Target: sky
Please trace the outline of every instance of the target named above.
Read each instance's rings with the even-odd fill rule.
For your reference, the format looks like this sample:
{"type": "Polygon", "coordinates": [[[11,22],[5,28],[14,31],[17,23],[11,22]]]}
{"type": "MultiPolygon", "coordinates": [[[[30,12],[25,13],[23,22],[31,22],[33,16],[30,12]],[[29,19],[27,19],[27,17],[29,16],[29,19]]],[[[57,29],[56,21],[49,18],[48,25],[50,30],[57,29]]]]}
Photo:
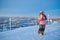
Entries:
{"type": "Polygon", "coordinates": [[[58,12],[57,15],[60,15],[60,10],[59,12],[60,8],[60,0],[0,0],[0,16],[38,16],[40,11],[45,11],[47,13],[45,14],[50,14],[52,10],[54,13],[52,14],[50,15],[55,15],[56,13],[55,12],[57,11],[58,12]],[[55,11],[53,11],[54,9],[55,11]]]}

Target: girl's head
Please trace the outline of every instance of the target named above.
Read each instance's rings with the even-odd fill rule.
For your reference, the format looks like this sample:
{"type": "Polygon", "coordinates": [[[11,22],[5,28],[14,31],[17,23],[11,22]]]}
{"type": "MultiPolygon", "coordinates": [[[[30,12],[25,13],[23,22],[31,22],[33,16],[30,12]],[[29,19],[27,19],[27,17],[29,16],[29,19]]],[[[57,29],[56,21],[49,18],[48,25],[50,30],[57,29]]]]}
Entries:
{"type": "Polygon", "coordinates": [[[42,11],[41,10],[39,15],[44,15],[44,12],[42,11]]]}

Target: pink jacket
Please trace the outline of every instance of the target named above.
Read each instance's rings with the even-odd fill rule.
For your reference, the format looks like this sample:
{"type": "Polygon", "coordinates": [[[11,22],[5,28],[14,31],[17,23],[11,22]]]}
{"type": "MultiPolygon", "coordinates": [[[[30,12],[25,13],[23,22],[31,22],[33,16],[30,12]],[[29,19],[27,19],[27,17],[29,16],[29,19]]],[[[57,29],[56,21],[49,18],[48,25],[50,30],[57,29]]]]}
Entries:
{"type": "Polygon", "coordinates": [[[38,18],[38,23],[41,24],[45,24],[47,19],[45,15],[40,15],[38,18]]]}

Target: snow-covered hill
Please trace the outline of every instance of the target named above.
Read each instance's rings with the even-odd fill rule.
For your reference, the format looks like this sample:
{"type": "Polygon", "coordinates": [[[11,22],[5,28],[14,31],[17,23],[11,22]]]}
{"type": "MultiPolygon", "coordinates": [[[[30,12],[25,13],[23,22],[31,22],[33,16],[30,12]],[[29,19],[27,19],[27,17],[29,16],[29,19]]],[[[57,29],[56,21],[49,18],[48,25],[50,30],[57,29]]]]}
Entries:
{"type": "Polygon", "coordinates": [[[0,40],[60,40],[60,24],[56,23],[58,24],[53,23],[55,24],[46,25],[45,34],[46,35],[42,36],[39,37],[37,32],[38,30],[38,25],[28,27],[20,28],[14,30],[2,32],[0,32],[0,40]]]}

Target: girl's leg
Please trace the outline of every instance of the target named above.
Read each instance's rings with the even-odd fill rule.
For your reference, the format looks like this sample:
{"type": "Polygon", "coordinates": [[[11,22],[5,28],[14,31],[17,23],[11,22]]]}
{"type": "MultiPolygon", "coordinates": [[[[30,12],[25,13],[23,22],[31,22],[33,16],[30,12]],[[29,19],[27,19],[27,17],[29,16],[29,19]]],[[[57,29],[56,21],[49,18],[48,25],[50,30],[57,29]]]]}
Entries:
{"type": "Polygon", "coordinates": [[[38,34],[39,36],[42,35],[42,30],[41,32],[42,28],[42,25],[39,25],[38,34]]]}
{"type": "Polygon", "coordinates": [[[42,35],[44,35],[45,27],[45,25],[42,25],[42,35]]]}

